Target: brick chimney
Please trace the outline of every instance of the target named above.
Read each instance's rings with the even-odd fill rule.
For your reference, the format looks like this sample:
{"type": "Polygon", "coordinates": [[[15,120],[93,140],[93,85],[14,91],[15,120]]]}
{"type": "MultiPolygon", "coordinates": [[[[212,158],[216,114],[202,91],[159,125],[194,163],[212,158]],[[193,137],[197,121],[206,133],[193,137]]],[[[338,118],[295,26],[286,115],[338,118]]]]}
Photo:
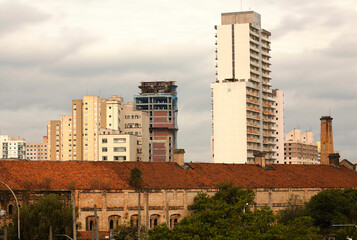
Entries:
{"type": "Polygon", "coordinates": [[[320,118],[321,122],[321,135],[320,140],[321,144],[320,163],[321,164],[329,165],[329,154],[335,153],[334,152],[333,139],[332,124],[332,120],[333,118],[329,116],[323,116],[320,118]]]}
{"type": "Polygon", "coordinates": [[[254,163],[261,166],[263,168],[267,167],[266,166],[265,154],[264,152],[256,151],[253,153],[254,159],[254,163]]]}
{"type": "Polygon", "coordinates": [[[178,164],[178,165],[182,167],[183,165],[184,167],[184,158],[185,150],[183,149],[174,149],[174,152],[173,161],[178,164]]]}
{"type": "Polygon", "coordinates": [[[329,163],[330,165],[339,166],[340,161],[340,157],[339,153],[331,153],[333,154],[329,154],[329,163]]]}

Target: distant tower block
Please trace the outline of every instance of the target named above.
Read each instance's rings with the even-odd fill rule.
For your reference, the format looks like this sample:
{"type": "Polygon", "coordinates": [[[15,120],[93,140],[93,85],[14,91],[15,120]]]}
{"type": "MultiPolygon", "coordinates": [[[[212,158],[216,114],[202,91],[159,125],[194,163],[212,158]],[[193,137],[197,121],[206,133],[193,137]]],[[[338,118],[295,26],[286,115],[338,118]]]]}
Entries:
{"type": "Polygon", "coordinates": [[[334,152],[333,139],[332,124],[332,120],[333,118],[329,116],[323,116],[320,118],[321,122],[321,135],[320,139],[321,143],[321,157],[320,164],[323,164],[328,165],[329,163],[329,154],[335,153],[334,152]]]}

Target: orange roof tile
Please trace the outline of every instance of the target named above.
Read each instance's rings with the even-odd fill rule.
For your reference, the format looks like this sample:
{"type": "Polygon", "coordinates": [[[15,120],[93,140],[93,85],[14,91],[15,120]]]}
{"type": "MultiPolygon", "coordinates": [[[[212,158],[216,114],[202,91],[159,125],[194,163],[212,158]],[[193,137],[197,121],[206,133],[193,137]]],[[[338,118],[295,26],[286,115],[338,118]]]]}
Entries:
{"type": "MultiPolygon", "coordinates": [[[[231,181],[244,187],[257,188],[287,188],[291,187],[310,188],[321,187],[325,188],[346,187],[357,187],[357,173],[343,166],[339,167],[324,165],[271,165],[274,170],[264,170],[258,166],[250,164],[227,164],[193,163],[188,164],[193,170],[185,170],[179,167],[174,163],[140,162],[105,162],[83,161],[38,161],[16,160],[0,160],[0,180],[6,183],[14,190],[59,190],[82,189],[125,189],[132,188],[129,183],[131,169],[137,167],[142,170],[143,188],[159,189],[163,188],[170,189],[215,188],[217,183],[225,181],[231,181]]],[[[1,185],[0,189],[5,190],[5,186],[1,185]]]]}

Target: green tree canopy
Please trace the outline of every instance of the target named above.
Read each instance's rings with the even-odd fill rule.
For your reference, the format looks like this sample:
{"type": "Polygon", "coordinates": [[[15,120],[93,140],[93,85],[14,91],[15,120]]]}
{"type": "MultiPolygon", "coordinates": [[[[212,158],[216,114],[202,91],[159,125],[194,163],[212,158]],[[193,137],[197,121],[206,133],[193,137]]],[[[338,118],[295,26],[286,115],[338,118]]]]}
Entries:
{"type": "MultiPolygon", "coordinates": [[[[71,206],[67,205],[62,197],[56,194],[50,194],[40,198],[40,199],[32,204],[26,204],[22,206],[20,210],[21,230],[21,239],[30,240],[39,240],[48,239],[50,230],[50,226],[52,226],[53,233],[60,231],[64,231],[68,234],[72,235],[72,215],[71,206]]],[[[10,227],[9,235],[11,236],[11,239],[17,239],[17,224],[15,224],[10,227]]],[[[13,214],[13,222],[16,223],[17,221],[17,214],[13,214]]]]}
{"type": "Polygon", "coordinates": [[[333,223],[356,223],[357,209],[357,190],[348,188],[344,190],[338,189],[325,190],[312,197],[310,201],[306,205],[306,209],[307,215],[311,216],[314,220],[316,225],[324,229],[330,228],[333,223]]]}
{"type": "Polygon", "coordinates": [[[142,176],[142,173],[140,169],[136,167],[132,169],[130,175],[130,181],[129,179],[130,185],[131,185],[136,189],[142,188],[141,187],[141,183],[142,185],[143,180],[141,176],[142,176]]]}
{"type": "Polygon", "coordinates": [[[277,223],[277,218],[269,207],[265,207],[251,211],[248,205],[253,203],[254,198],[254,194],[252,190],[233,185],[231,182],[218,185],[219,189],[217,193],[211,197],[204,193],[200,193],[195,197],[194,202],[189,208],[192,212],[191,216],[184,218],[171,230],[165,225],[160,225],[149,232],[149,240],[163,240],[167,239],[180,240],[196,239],[205,240],[235,240],[240,239],[245,240],[268,239],[320,239],[317,233],[318,229],[311,225],[313,221],[310,217],[296,219],[295,223],[289,226],[277,223]],[[289,238],[283,232],[290,231],[289,238]],[[302,235],[300,238],[291,238],[291,237],[302,235]]]}

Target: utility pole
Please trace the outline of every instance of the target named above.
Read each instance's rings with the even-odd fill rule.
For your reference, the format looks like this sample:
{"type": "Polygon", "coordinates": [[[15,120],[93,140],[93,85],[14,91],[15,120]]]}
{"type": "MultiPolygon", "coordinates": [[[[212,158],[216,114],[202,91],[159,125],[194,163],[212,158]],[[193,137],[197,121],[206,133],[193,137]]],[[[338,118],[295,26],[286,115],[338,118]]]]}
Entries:
{"type": "Polygon", "coordinates": [[[149,223],[150,216],[149,215],[149,191],[147,191],[146,194],[146,235],[148,235],[149,223]]]}
{"type": "Polygon", "coordinates": [[[142,239],[141,238],[141,198],[140,189],[138,189],[138,240],[142,239]]]}
{"type": "Polygon", "coordinates": [[[96,204],[95,206],[94,204],[94,208],[95,222],[95,230],[96,240],[99,240],[99,236],[98,225],[97,210],[96,204]]]}
{"type": "Polygon", "coordinates": [[[50,224],[50,228],[49,232],[50,230],[49,235],[49,240],[53,240],[52,231],[52,227],[50,224]]]}
{"type": "MultiPolygon", "coordinates": [[[[6,211],[5,209],[4,220],[4,240],[7,240],[7,218],[6,211]]],[[[5,206],[7,206],[7,194],[5,191],[5,206]]],[[[5,208],[6,210],[6,207],[5,208]]]]}
{"type": "Polygon", "coordinates": [[[72,207],[73,223],[73,240],[77,240],[76,235],[77,235],[76,230],[76,220],[75,205],[75,192],[76,191],[72,190],[72,207]]]}

